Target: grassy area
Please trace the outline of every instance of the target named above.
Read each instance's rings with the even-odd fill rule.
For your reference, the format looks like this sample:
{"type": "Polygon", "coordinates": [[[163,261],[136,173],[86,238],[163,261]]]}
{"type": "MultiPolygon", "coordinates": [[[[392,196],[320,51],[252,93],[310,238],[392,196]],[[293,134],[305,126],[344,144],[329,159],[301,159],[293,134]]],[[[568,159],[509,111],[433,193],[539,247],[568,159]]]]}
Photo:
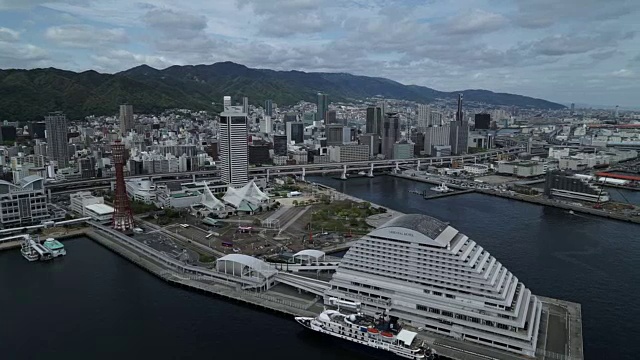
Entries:
{"type": "Polygon", "coordinates": [[[131,209],[134,214],[141,214],[150,212],[158,210],[156,206],[152,204],[147,204],[139,201],[135,201],[135,200],[130,202],[131,209]]]}
{"type": "Polygon", "coordinates": [[[314,206],[311,222],[312,229],[323,229],[329,231],[359,233],[365,233],[369,231],[371,227],[366,222],[366,218],[377,213],[386,212],[386,209],[373,208],[369,202],[358,203],[348,200],[343,201],[336,201],[328,204],[326,203],[314,206]]]}
{"type": "Polygon", "coordinates": [[[210,263],[215,261],[217,257],[213,256],[207,255],[201,253],[197,253],[199,254],[199,261],[202,263],[210,263]]]}

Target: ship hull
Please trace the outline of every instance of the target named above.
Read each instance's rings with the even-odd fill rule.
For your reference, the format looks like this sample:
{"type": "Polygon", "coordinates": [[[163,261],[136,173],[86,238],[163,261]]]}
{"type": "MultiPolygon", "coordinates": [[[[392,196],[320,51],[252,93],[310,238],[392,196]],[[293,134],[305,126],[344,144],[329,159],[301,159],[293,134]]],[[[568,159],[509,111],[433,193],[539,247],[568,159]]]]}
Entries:
{"type": "Polygon", "coordinates": [[[295,320],[307,330],[316,334],[320,334],[335,341],[340,345],[351,349],[356,352],[365,353],[377,359],[387,358],[393,354],[398,359],[407,359],[420,360],[437,359],[437,357],[428,358],[421,354],[417,355],[400,354],[390,350],[370,344],[366,341],[355,339],[349,336],[343,335],[317,327],[312,324],[313,318],[305,317],[296,317],[295,320]]]}

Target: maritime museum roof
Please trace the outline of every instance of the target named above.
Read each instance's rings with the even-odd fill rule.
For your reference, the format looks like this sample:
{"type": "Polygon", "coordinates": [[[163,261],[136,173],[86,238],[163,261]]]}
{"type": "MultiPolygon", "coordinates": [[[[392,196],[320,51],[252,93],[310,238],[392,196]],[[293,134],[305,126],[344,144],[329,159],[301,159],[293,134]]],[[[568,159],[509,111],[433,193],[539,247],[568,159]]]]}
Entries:
{"type": "Polygon", "coordinates": [[[426,215],[418,214],[406,214],[392,219],[377,229],[371,232],[370,235],[405,241],[416,241],[431,246],[446,247],[458,232],[458,231],[444,222],[426,215]]]}

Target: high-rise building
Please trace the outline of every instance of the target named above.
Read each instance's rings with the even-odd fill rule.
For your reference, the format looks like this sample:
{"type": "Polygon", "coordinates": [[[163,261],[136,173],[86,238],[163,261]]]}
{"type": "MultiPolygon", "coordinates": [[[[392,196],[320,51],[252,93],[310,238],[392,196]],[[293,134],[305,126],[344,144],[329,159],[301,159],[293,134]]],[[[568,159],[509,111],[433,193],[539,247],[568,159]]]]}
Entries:
{"type": "Polygon", "coordinates": [[[427,126],[431,125],[430,122],[430,118],[431,110],[429,106],[427,105],[420,104],[419,106],[418,104],[417,115],[417,124],[416,129],[417,127],[418,132],[424,132],[427,126]]]}
{"type": "Polygon", "coordinates": [[[424,133],[420,132],[416,132],[416,133],[411,134],[411,140],[414,144],[414,156],[419,157],[423,156],[424,148],[424,140],[425,138],[424,133]]]}
{"type": "Polygon", "coordinates": [[[455,119],[455,121],[459,122],[463,120],[464,116],[462,109],[462,99],[463,95],[461,94],[458,95],[457,109],[455,119]]]}
{"type": "Polygon", "coordinates": [[[269,152],[269,147],[266,145],[249,145],[248,149],[249,151],[249,164],[254,165],[259,165],[271,163],[269,152]]]}
{"type": "Polygon", "coordinates": [[[17,131],[15,126],[8,125],[4,125],[0,127],[0,140],[3,142],[14,142],[16,139],[17,131]]]}
{"type": "Polygon", "coordinates": [[[327,94],[322,93],[318,93],[317,96],[317,120],[325,120],[325,125],[326,123],[326,114],[328,110],[328,98],[327,94]]]}
{"type": "Polygon", "coordinates": [[[265,115],[270,116],[270,117],[273,116],[273,104],[272,100],[269,99],[265,101],[264,109],[265,111],[265,115]]]}
{"type": "Polygon", "coordinates": [[[442,113],[440,112],[435,111],[431,111],[429,119],[429,126],[440,126],[445,125],[444,122],[444,117],[442,113]]]}
{"type": "Polygon", "coordinates": [[[327,140],[327,146],[343,145],[344,141],[344,126],[337,124],[330,124],[325,126],[325,133],[327,140]]]}
{"type": "Polygon", "coordinates": [[[274,135],[273,140],[274,157],[275,156],[286,156],[288,152],[288,148],[287,137],[286,135],[274,135]]]}
{"type": "Polygon", "coordinates": [[[424,140],[424,152],[428,154],[432,154],[434,146],[445,146],[450,144],[451,125],[446,125],[444,126],[430,126],[425,129],[424,140]]]}
{"type": "Polygon", "coordinates": [[[243,97],[243,113],[247,114],[248,116],[249,112],[249,98],[247,97],[243,97]]]}
{"type": "Polygon", "coordinates": [[[393,159],[393,146],[400,138],[400,130],[399,117],[397,113],[386,113],[383,123],[382,136],[382,153],[386,159],[393,159]]]}
{"type": "Polygon", "coordinates": [[[575,104],[573,103],[571,103],[570,108],[572,115],[575,111],[575,104]]]}
{"type": "Polygon", "coordinates": [[[57,162],[59,168],[66,168],[69,164],[68,133],[68,125],[66,117],[62,112],[53,112],[46,116],[45,117],[48,154],[49,158],[57,162]]]}
{"type": "Polygon", "coordinates": [[[316,113],[312,112],[307,112],[309,113],[304,113],[303,118],[303,120],[302,120],[305,126],[309,126],[313,125],[316,120],[316,113]]]}
{"type": "Polygon", "coordinates": [[[475,114],[475,129],[478,130],[483,129],[481,130],[486,130],[490,129],[491,119],[491,115],[487,113],[481,113],[479,114],[475,114]]]}
{"type": "Polygon", "coordinates": [[[226,108],[231,106],[232,105],[231,101],[231,96],[224,96],[223,99],[223,106],[225,111],[226,109],[226,108]]]}
{"type": "Polygon", "coordinates": [[[366,133],[372,134],[376,134],[380,137],[382,134],[382,129],[383,115],[382,108],[375,106],[369,106],[366,111],[366,133]]]}
{"type": "Polygon", "coordinates": [[[393,158],[396,159],[408,159],[413,158],[414,149],[414,145],[415,144],[404,141],[403,142],[399,142],[394,144],[393,147],[393,158]]]}
{"type": "Polygon", "coordinates": [[[242,112],[242,107],[232,106],[228,106],[220,115],[220,148],[221,178],[223,182],[235,187],[243,187],[248,181],[248,139],[247,114],[242,112]]]}
{"type": "Polygon", "coordinates": [[[270,134],[273,130],[273,125],[271,116],[265,115],[260,124],[260,131],[261,133],[270,134]]]}
{"type": "Polygon", "coordinates": [[[380,153],[380,142],[378,134],[374,134],[366,133],[368,134],[364,134],[360,135],[359,139],[359,143],[363,145],[367,145],[369,147],[370,151],[370,155],[371,157],[375,156],[380,153]]]}
{"type": "Polygon", "coordinates": [[[289,143],[293,142],[297,144],[304,142],[304,124],[301,122],[286,122],[286,132],[288,144],[289,143]]]}
{"type": "Polygon", "coordinates": [[[48,208],[47,195],[45,190],[44,179],[36,175],[31,175],[23,178],[16,184],[5,183],[0,189],[0,227],[5,228],[15,227],[34,224],[38,224],[50,218],[48,208]]]}
{"type": "Polygon", "coordinates": [[[337,112],[334,110],[328,110],[326,113],[325,125],[334,124],[338,124],[337,117],[337,112]]]}
{"type": "Polygon", "coordinates": [[[132,105],[124,104],[126,105],[120,105],[119,125],[121,134],[125,134],[133,128],[133,109],[132,105]]]}
{"type": "Polygon", "coordinates": [[[451,145],[451,150],[453,155],[462,155],[467,153],[468,149],[469,126],[469,122],[467,120],[459,121],[452,121],[450,125],[450,140],[449,145],[451,145]]]}

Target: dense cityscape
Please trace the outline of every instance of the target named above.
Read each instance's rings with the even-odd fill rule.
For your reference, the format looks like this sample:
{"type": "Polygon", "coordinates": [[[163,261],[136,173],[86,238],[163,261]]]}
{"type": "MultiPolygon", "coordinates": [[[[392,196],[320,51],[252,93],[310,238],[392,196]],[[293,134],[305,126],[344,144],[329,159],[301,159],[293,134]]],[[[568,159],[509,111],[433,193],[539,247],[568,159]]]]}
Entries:
{"type": "Polygon", "coordinates": [[[637,99],[640,60],[637,18],[640,3],[614,0],[608,3],[535,0],[508,2],[258,0],[169,2],[162,0],[122,1],[65,0],[33,1],[0,0],[0,282],[2,318],[0,350],[1,359],[133,359],[291,359],[530,360],[637,359],[640,347],[637,259],[640,255],[640,108],[637,99]]]}

